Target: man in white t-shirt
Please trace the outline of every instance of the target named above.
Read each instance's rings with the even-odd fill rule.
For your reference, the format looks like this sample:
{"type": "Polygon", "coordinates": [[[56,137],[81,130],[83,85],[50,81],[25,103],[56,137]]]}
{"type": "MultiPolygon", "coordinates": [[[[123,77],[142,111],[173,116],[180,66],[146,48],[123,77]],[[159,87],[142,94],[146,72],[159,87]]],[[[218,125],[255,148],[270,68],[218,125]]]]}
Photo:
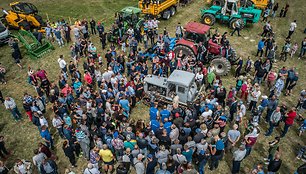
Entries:
{"type": "Polygon", "coordinates": [[[67,63],[65,61],[63,57],[63,55],[60,55],[59,59],[58,60],[59,65],[61,69],[65,72],[67,72],[67,66],[66,68],[67,63]]]}
{"type": "Polygon", "coordinates": [[[293,34],[297,26],[296,21],[295,19],[293,22],[292,21],[289,28],[289,32],[287,38],[288,39],[290,39],[292,34],[293,34]]]}

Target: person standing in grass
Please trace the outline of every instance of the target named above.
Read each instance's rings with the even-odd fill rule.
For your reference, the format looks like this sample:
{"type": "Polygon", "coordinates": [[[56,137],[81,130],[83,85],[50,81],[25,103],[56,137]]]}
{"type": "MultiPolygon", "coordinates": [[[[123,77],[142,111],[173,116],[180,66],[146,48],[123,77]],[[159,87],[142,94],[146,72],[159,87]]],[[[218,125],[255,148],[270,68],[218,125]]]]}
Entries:
{"type": "Polygon", "coordinates": [[[233,154],[233,161],[232,170],[232,174],[235,174],[239,173],[240,167],[240,165],[245,156],[246,156],[246,152],[245,145],[240,145],[239,149],[236,150],[233,154]]]}
{"type": "Polygon", "coordinates": [[[42,125],[44,126],[41,126],[41,132],[40,134],[47,146],[50,148],[50,147],[53,148],[53,140],[47,126],[46,125],[42,125]]]}
{"type": "Polygon", "coordinates": [[[1,158],[6,159],[7,157],[10,153],[5,146],[4,137],[5,136],[0,136],[0,156],[1,158]]]}
{"type": "Polygon", "coordinates": [[[305,37],[301,44],[301,48],[300,53],[298,57],[298,59],[299,59],[305,55],[306,49],[306,37],[305,37]]]}
{"type": "Polygon", "coordinates": [[[292,126],[297,115],[296,110],[297,109],[293,107],[285,116],[285,121],[284,130],[282,132],[281,137],[284,137],[288,131],[291,126],[292,126]]]}
{"type": "Polygon", "coordinates": [[[72,167],[76,167],[76,160],[73,147],[69,145],[69,141],[67,140],[66,139],[63,143],[63,148],[62,146],[65,156],[68,157],[69,160],[72,166],[72,167]]]}
{"type": "Polygon", "coordinates": [[[289,29],[288,35],[286,39],[290,39],[292,35],[297,27],[296,21],[297,22],[295,19],[293,22],[291,22],[289,29]]]}
{"type": "Polygon", "coordinates": [[[9,97],[6,97],[6,98],[4,102],[4,106],[5,104],[6,109],[10,111],[12,115],[16,122],[22,119],[22,116],[18,109],[18,108],[13,98],[9,97]]]}

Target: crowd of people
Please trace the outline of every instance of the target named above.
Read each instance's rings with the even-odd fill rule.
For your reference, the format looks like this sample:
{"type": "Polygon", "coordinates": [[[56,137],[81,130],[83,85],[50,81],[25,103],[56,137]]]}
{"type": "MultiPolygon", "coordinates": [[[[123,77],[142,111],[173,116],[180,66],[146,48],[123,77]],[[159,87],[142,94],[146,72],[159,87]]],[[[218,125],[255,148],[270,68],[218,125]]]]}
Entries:
{"type": "MultiPolygon", "coordinates": [[[[209,170],[217,170],[220,162],[226,154],[232,157],[231,173],[235,174],[240,172],[240,165],[252,152],[253,147],[258,143],[258,136],[261,134],[272,140],[266,145],[270,148],[265,154],[265,158],[262,163],[255,164],[250,173],[254,174],[273,173],[277,172],[282,164],[281,143],[291,127],[296,121],[300,125],[298,133],[301,137],[306,128],[306,122],[303,116],[306,109],[306,90],[302,90],[296,106],[289,105],[282,100],[291,94],[299,79],[297,68],[284,66],[279,69],[274,68],[276,46],[270,20],[263,27],[263,38],[258,44],[257,59],[253,64],[249,57],[245,64],[241,57],[235,69],[236,84],[226,88],[221,77],[215,74],[214,67],[210,65],[206,68],[204,56],[193,57],[180,52],[176,55],[169,47],[171,39],[166,28],[160,33],[157,19],[145,20],[143,34],[139,29],[131,27],[127,30],[127,42],[122,42],[120,37],[118,43],[107,43],[106,34],[103,23],[92,20],[75,21],[75,27],[71,27],[63,20],[47,24],[45,38],[58,43],[59,47],[72,42],[69,55],[58,55],[58,64],[61,72],[57,79],[50,79],[48,73],[42,67],[38,69],[28,68],[28,83],[36,89],[36,95],[25,92],[22,100],[24,112],[21,112],[12,97],[0,94],[0,98],[6,109],[10,111],[16,122],[23,121],[25,112],[40,134],[41,140],[33,151],[33,159],[18,159],[13,169],[17,174],[30,174],[33,169],[42,174],[54,174],[61,173],[57,165],[57,158],[54,152],[55,143],[61,143],[61,148],[72,166],[67,166],[66,174],[73,174],[79,158],[83,158],[88,161],[86,168],[82,169],[82,174],[92,174],[109,173],[126,174],[133,170],[138,174],[198,173],[203,174],[207,164],[209,170]],[[197,85],[206,87],[192,105],[184,107],[176,102],[166,105],[153,100],[150,104],[148,119],[142,116],[136,119],[133,112],[144,96],[144,78],[149,74],[166,77],[176,69],[194,72],[197,85]],[[107,49],[104,56],[98,53],[99,48],[91,40],[97,33],[101,42],[101,49],[107,49]],[[147,54],[146,49],[156,46],[155,54],[152,58],[147,54]],[[283,126],[281,133],[273,133],[274,128],[283,126]],[[53,111],[51,115],[46,115],[48,109],[53,111]],[[268,130],[262,129],[262,125],[268,125],[268,130]],[[248,75],[255,70],[254,78],[248,75]],[[56,133],[51,134],[53,128],[56,133]]],[[[4,137],[0,136],[0,156],[5,160],[11,152],[5,148],[4,137]]],[[[222,35],[215,33],[213,37],[222,44],[229,43],[226,33],[222,35]]],[[[295,21],[290,24],[289,34],[286,40],[287,46],[297,25],[295,21]]],[[[178,24],[175,32],[177,40],[184,36],[182,25],[178,24]]],[[[0,65],[0,81],[5,84],[5,68],[0,65]]],[[[305,159],[305,145],[297,154],[297,159],[305,159]]],[[[306,38],[302,43],[299,57],[305,56],[306,38]]],[[[294,55],[298,47],[288,49],[284,46],[283,51],[294,55]]],[[[0,160],[0,171],[4,173],[10,170],[0,160]]],[[[305,164],[295,171],[299,174],[306,170],[305,164]]],[[[19,50],[17,44],[13,42],[13,53],[19,50]]],[[[117,19],[113,26],[120,27],[121,20],[117,19]]],[[[278,9],[273,8],[272,18],[278,9]]],[[[280,16],[287,16],[285,12],[280,16]]]]}

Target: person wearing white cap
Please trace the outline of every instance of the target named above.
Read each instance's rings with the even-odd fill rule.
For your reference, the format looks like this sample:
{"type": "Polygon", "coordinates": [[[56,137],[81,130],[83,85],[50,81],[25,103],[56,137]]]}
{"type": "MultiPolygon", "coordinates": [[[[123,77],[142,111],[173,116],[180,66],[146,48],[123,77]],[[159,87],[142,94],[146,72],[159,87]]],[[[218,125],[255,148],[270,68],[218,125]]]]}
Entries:
{"type": "Polygon", "coordinates": [[[88,163],[87,167],[84,171],[83,174],[100,174],[100,171],[96,168],[93,167],[93,164],[89,163],[88,163]]]}

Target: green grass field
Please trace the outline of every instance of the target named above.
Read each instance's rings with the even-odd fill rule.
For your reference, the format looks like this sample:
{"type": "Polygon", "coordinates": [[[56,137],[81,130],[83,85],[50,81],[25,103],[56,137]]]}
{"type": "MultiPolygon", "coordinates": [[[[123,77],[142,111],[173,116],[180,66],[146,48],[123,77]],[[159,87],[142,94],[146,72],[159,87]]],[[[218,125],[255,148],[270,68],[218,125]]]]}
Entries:
{"type": "MultiPolygon", "coordinates": [[[[63,18],[67,21],[86,18],[87,19],[93,18],[99,21],[104,21],[108,27],[113,21],[115,12],[126,6],[137,6],[137,0],[80,0],[76,1],[72,0],[52,0],[46,1],[28,0],[37,6],[41,15],[46,19],[48,18],[53,21],[63,18]]],[[[9,112],[5,111],[4,107],[0,105],[0,134],[6,136],[7,147],[13,151],[13,155],[7,160],[7,166],[11,168],[15,159],[19,158],[31,160],[33,155],[32,150],[36,148],[40,138],[37,128],[25,119],[19,123],[14,122],[9,112]]],[[[10,53],[10,49],[8,46],[0,47],[0,61],[7,69],[7,73],[8,85],[0,85],[0,88],[4,96],[11,96],[18,102],[19,110],[23,110],[21,104],[22,96],[25,91],[34,95],[36,91],[26,82],[27,72],[26,68],[21,70],[15,65],[10,53]]],[[[295,19],[297,19],[298,28],[294,34],[292,40],[300,43],[305,34],[302,34],[305,24],[304,16],[306,11],[303,7],[304,0],[280,1],[281,8],[287,2],[291,3],[287,18],[281,18],[271,19],[272,25],[276,32],[277,43],[281,47],[287,34],[290,22],[295,19]]],[[[305,143],[305,134],[302,138],[297,136],[297,123],[281,142],[281,152],[283,163],[280,172],[282,174],[288,174],[293,172],[303,162],[295,160],[296,150],[298,143],[305,143]]],[[[250,56],[255,60],[255,55],[257,48],[257,43],[260,38],[259,33],[262,32],[263,23],[259,23],[254,25],[250,25],[242,31],[243,37],[230,37],[229,39],[232,45],[243,58],[250,56]]],[[[21,61],[24,67],[30,66],[35,69],[41,67],[47,71],[50,79],[54,81],[58,80],[59,69],[57,61],[59,55],[64,54],[66,62],[70,59],[68,45],[61,49],[55,44],[56,49],[39,60],[33,60],[26,56],[21,61]]],[[[178,13],[168,21],[161,21],[160,29],[166,27],[172,36],[178,22],[184,24],[190,21],[200,21],[200,8],[205,6],[204,0],[194,0],[192,3],[185,7],[179,9],[178,13]]],[[[268,148],[267,143],[273,139],[272,136],[267,138],[261,134],[258,141],[251,154],[242,164],[242,173],[249,173],[253,165],[263,160],[267,155],[268,148]]],[[[277,62],[274,67],[274,69],[284,66],[290,67],[295,66],[298,70],[300,75],[300,79],[292,97],[281,98],[281,100],[286,101],[289,106],[295,106],[299,91],[306,86],[305,80],[306,74],[304,70],[305,64],[305,60],[298,60],[296,56],[285,63],[277,62]]],[[[70,166],[67,158],[65,157],[61,148],[61,141],[55,134],[56,140],[56,153],[59,158],[57,162],[60,168],[60,173],[64,173],[64,169],[70,166]]],[[[227,154],[225,159],[221,160],[220,167],[214,173],[230,173],[231,164],[231,155],[227,154]]],[[[138,105],[132,113],[132,119],[142,118],[148,110],[144,105],[138,105]]],[[[87,163],[82,159],[78,159],[78,169],[73,169],[77,174],[81,174],[87,163]]],[[[235,83],[234,76],[230,75],[222,78],[226,87],[235,83]]],[[[230,31],[226,26],[217,24],[213,27],[216,28],[222,33],[225,31],[230,31]]],[[[9,10],[9,0],[1,0],[0,6],[9,10]]],[[[99,45],[98,37],[93,37],[91,41],[99,45]]],[[[274,131],[273,136],[274,136],[279,135],[280,127],[274,131]]],[[[46,115],[48,117],[52,116],[53,112],[49,109],[46,115]]],[[[267,125],[261,125],[262,132],[266,131],[267,125]]],[[[104,54],[99,47],[98,53],[104,54]]],[[[22,47],[22,53],[25,54],[24,48],[22,47]]],[[[265,93],[269,92],[262,90],[265,93]]],[[[208,171],[207,173],[213,173],[208,171]]]]}

